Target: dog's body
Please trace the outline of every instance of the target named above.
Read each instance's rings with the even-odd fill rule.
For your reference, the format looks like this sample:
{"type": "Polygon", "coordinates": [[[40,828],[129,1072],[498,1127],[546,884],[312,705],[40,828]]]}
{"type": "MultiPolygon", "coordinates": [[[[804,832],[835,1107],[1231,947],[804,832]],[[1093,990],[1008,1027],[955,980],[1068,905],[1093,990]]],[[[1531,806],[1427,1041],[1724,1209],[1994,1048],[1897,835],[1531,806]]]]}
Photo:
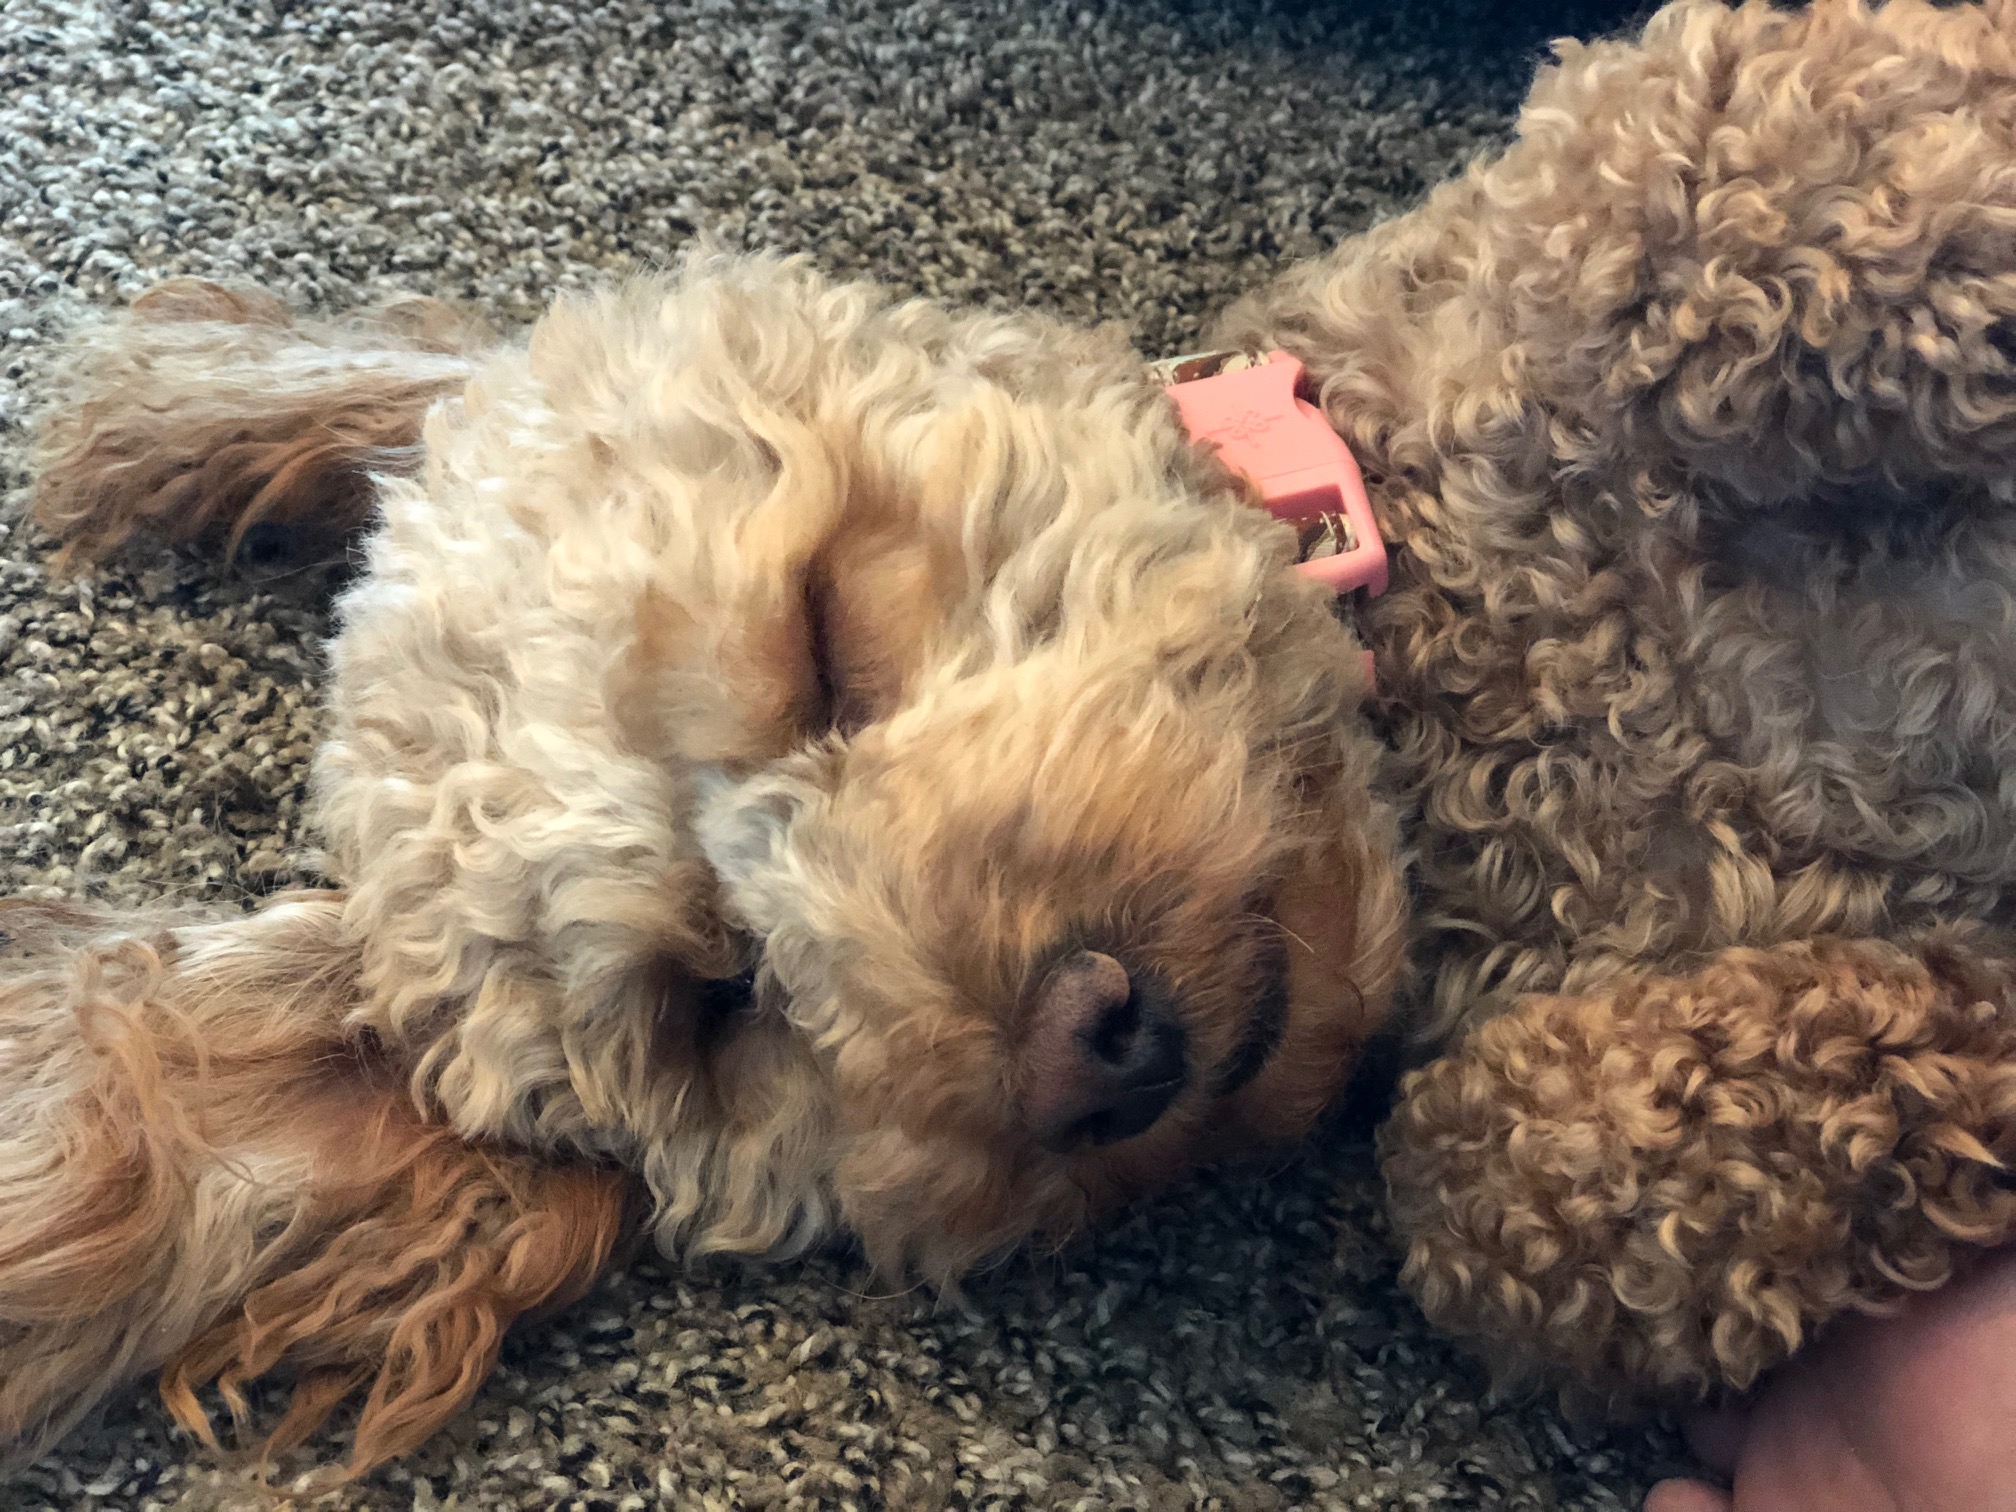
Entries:
{"type": "MultiPolygon", "coordinates": [[[[291,1148],[278,1212],[218,1229],[192,1197],[131,1246],[205,1257],[204,1303],[171,1324],[144,1286],[93,1332],[46,1304],[59,1264],[0,1252],[0,1428],[36,1436],[124,1374],[172,1359],[171,1383],[307,1362],[304,1423],[395,1351],[358,1442],[365,1463],[461,1399],[502,1321],[567,1294],[603,1260],[631,1171],[661,1245],[781,1253],[843,1228],[884,1268],[944,1277],[1013,1241],[1064,1237],[1097,1210],[1200,1159],[1304,1132],[1382,1016],[1399,967],[1402,844],[1416,869],[1421,945],[1414,1028],[1451,1051],[1410,1082],[1386,1138],[1388,1173],[1423,1303],[1512,1374],[1551,1373],[1615,1399],[1744,1384],[1833,1314],[1944,1279],[1959,1247],[2002,1239],[2016,1210],[1993,1161],[2016,1156],[2016,1019],[2003,926],[2016,832],[2016,557],[2006,472],[2016,437],[2016,82],[2003,13],[1839,4],[1803,17],[1684,3],[1637,45],[1577,51],[1543,82],[1509,153],[1233,313],[1232,338],[1293,349],[1362,462],[1395,557],[1393,589],[1360,619],[1379,670],[1371,723],[1353,640],[1288,563],[1291,545],[1195,447],[1125,350],[1037,319],[954,318],[772,264],[724,265],[559,308],[520,349],[435,314],[318,328],[206,289],[170,288],[85,354],[82,404],[52,432],[43,517],[91,551],[149,527],[189,538],[269,520],[342,531],[379,512],[336,644],[317,815],[346,892],[140,946],[103,943],[0,989],[20,1044],[0,1107],[65,1110],[12,1124],[0,1204],[46,1201],[61,1172],[187,1196],[270,1154],[288,1089],[345,1070],[389,1173],[366,1197],[291,1148]],[[270,1328],[246,1296],[334,1255],[359,1202],[400,1255],[455,1216],[506,1285],[448,1306],[428,1275],[357,1296],[340,1329],[270,1328]],[[204,1124],[208,1014],[272,1024],[227,1070],[262,1086],[226,1139],[204,1124]],[[119,1032],[84,1056],[61,1036],[111,992],[119,1032]],[[482,1200],[413,1195],[422,1144],[482,1200]],[[103,1088],[183,1040],[137,1102],[103,1088]],[[128,1121],[188,1121],[158,1152],[128,1121]]],[[[62,1279],[88,1278],[103,1257],[80,1233],[62,1279]]]]}
{"type": "Polygon", "coordinates": [[[1419,915],[1418,1031],[1446,1054],[1413,1083],[1383,1136],[1411,1287],[1437,1322],[1475,1340],[1508,1378],[1544,1376],[1617,1402],[1744,1386],[1844,1308],[1882,1308],[2012,1230],[2016,1201],[1994,1162],[2016,1157],[2016,1050],[2008,889],[2016,876],[2016,282],[2016,18],[2008,7],[1676,5],[1636,41],[1573,48],[1537,83],[1511,150],[1232,313],[1225,339],[1281,343],[1301,358],[1364,468],[1393,549],[1393,589],[1364,613],[1397,800],[1409,818],[1419,915]]]}

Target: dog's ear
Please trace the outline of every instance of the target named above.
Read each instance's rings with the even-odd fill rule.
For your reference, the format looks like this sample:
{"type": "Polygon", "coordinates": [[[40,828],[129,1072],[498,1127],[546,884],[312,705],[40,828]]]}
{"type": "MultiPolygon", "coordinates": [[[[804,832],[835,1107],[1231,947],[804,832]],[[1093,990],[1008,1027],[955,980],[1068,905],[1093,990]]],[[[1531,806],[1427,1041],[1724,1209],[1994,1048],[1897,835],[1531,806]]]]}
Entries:
{"type": "Polygon", "coordinates": [[[517,1152],[472,1147],[448,1131],[415,1125],[388,1099],[355,1147],[357,1170],[329,1179],[304,1217],[290,1265],[225,1313],[167,1362],[160,1383],[164,1404],[183,1427],[214,1448],[217,1440],[197,1392],[213,1383],[237,1419],[245,1417],[245,1386],[270,1373],[291,1370],[295,1382],[287,1410],[261,1446],[268,1456],[305,1443],[345,1399],[362,1395],[349,1464],[321,1482],[348,1481],[416,1448],[469,1403],[496,1363],[506,1331],[522,1317],[554,1313],[584,1296],[605,1270],[620,1238],[630,1188],[624,1175],[610,1169],[542,1164],[517,1152]]]}
{"type": "Polygon", "coordinates": [[[127,315],[86,328],[69,346],[54,386],[60,397],[42,427],[35,505],[38,521],[64,542],[65,560],[102,560],[143,532],[178,543],[215,537],[234,553],[256,527],[270,527],[307,557],[342,556],[341,543],[373,519],[376,477],[417,472],[422,421],[436,400],[459,391],[495,338],[472,317],[430,300],[411,299],[337,320],[297,320],[270,294],[175,278],[140,295],[127,315]]]}
{"type": "Polygon", "coordinates": [[[574,1301],[604,1272],[629,1216],[630,1177],[600,1165],[541,1160],[516,1147],[474,1145],[416,1112],[404,1061],[381,1040],[343,1027],[362,999],[359,955],[338,894],[304,892],[250,914],[171,924],[31,906],[0,912],[17,945],[0,980],[0,1101],[10,1112],[0,1132],[0,1440],[10,1454],[37,1454],[125,1379],[161,1365],[167,1405],[198,1438],[215,1442],[196,1389],[215,1382],[235,1417],[248,1406],[240,1388],[273,1370],[292,1371],[297,1387],[268,1447],[297,1444],[347,1396],[362,1396],[350,1476],[413,1446],[466,1404],[495,1363],[505,1330],[521,1315],[574,1301]]]}

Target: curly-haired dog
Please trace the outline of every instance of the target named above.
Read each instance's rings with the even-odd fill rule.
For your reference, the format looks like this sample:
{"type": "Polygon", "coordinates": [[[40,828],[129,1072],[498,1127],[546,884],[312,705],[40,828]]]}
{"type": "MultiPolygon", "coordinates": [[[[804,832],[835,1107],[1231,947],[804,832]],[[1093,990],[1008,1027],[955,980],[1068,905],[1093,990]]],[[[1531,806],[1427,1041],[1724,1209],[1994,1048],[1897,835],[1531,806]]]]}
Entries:
{"type": "Polygon", "coordinates": [[[1538,81],[1509,150],[1232,314],[1228,339],[1281,344],[1302,359],[1362,465],[1394,552],[1393,587],[1361,620],[1379,664],[1377,717],[1409,830],[1421,908],[1419,1029],[1449,1051],[1413,1077],[1381,1137],[1408,1281],[1434,1320],[1475,1342],[1507,1379],[1546,1377],[1612,1402],[1691,1398],[1749,1384],[1838,1314],[1889,1309],[2016,1230],[2016,943],[2009,934],[2016,828],[2016,8],[1827,0],[1801,12],[1690,1],[1662,11],[1639,41],[1568,47],[1538,81]]]}
{"type": "Polygon", "coordinates": [[[338,637],[318,811],[347,893],[67,958],[4,1000],[31,1023],[87,1025],[8,1067],[64,1116],[11,1123],[5,1203],[57,1219],[63,1139],[147,1218],[112,1238],[82,1216],[0,1259],[0,1407],[17,1433],[55,1423],[114,1376],[169,1359],[171,1387],[296,1356],[319,1368],[302,1421],[381,1368],[364,1460],[465,1392],[500,1319],[571,1290],[601,1259],[630,1168],[669,1246],[782,1251],[844,1226],[882,1263],[942,1276],[1023,1235],[1054,1234],[1199,1155],[1304,1129],[1381,1013],[1397,965],[1402,843],[1416,871],[1418,1035],[1449,1050],[1408,1081],[1383,1145],[1411,1285],[1511,1380],[1551,1379],[1610,1403],[1690,1399],[1752,1382],[1832,1318],[1931,1287],[2016,1224],[2016,1021],[2006,897],[2016,864],[2016,531],[2008,508],[2016,416],[2016,12],[1829,0],[1801,14],[1682,0],[1635,42],[1571,48],[1544,74],[1507,152],[1232,313],[1227,341],[1290,349],[1361,462],[1394,557],[1391,591],[1355,615],[1379,668],[1370,722],[1352,638],[1287,570],[1292,542],[1191,446],[1124,349],[1032,319],[957,319],[761,264],[562,306],[521,349],[462,356],[483,337],[433,312],[323,328],[206,289],[169,288],[107,337],[53,446],[43,517],[92,551],[147,527],[185,538],[269,519],[340,528],[362,518],[369,470],[381,513],[338,637]],[[384,1254],[442,1256],[442,1224],[514,1290],[446,1303],[437,1270],[325,1314],[258,1301],[332,1253],[351,1203],[372,1213],[384,1254]],[[276,1092],[201,1118],[220,1075],[364,1108],[384,1174],[320,1175],[308,1119],[276,1092]],[[49,1276],[137,1275],[106,1319],[62,1315],[49,1276]],[[166,1252],[209,1288],[179,1322],[161,1304],[166,1252]],[[294,1174],[258,1187],[285,1225],[248,1211],[247,1154],[294,1174]],[[718,986],[755,968],[753,1002],[718,986]]]}
{"type": "Polygon", "coordinates": [[[282,521],[327,530],[375,520],[331,652],[328,728],[313,777],[318,825],[344,892],[283,899],[255,915],[93,940],[0,982],[9,1045],[0,1100],[0,1431],[43,1442],[121,1378],[163,1364],[171,1406],[200,1426],[193,1387],[293,1363],[311,1372],[277,1438],[295,1440],[348,1391],[369,1386],[353,1468],[408,1446],[475,1389],[510,1318],[575,1293],[609,1253],[632,1172],[643,1223],[666,1251],[786,1254],[844,1230],[882,1270],[943,1279],[1022,1239],[1062,1240],[1094,1213],[1207,1157],[1296,1138],[1332,1099],[1386,1003],[1402,949],[1392,813],[1375,795],[1363,671],[1322,590],[1289,572],[1294,542],[1243,502],[1230,473],[1194,449],[1126,344],[1032,318],[956,317],[774,262],[700,261],[682,276],[561,303],[515,346],[421,305],[336,325],[295,324],[273,303],[190,283],[163,286],[81,352],[83,401],[50,430],[43,517],[94,551],[147,524],[184,537],[282,521]]]}

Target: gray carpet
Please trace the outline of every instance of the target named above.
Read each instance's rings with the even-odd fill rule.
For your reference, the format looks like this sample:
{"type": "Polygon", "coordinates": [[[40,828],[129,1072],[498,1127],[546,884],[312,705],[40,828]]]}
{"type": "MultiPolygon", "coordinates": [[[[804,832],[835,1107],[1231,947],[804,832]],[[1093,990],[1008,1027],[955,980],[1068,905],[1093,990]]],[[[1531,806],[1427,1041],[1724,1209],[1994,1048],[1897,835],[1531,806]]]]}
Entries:
{"type": "MultiPolygon", "coordinates": [[[[1228,296],[1409,200],[1501,130],[1547,34],[1613,27],[1621,10],[1452,1],[1334,8],[1109,0],[649,0],[0,3],[0,483],[19,493],[26,416],[51,345],[75,316],[174,271],[257,280],[302,301],[344,304],[383,284],[472,298],[507,320],[530,316],[555,289],[662,259],[698,231],[734,244],[809,250],[827,265],[958,299],[1025,302],[1133,325],[1146,351],[1179,350],[1228,296]]],[[[965,1308],[862,1296],[844,1258],[777,1270],[632,1271],[557,1324],[525,1333],[473,1410],[422,1454],[348,1494],[355,1507],[1604,1508],[1630,1507],[1675,1447],[1659,1433],[1584,1433],[1539,1406],[1500,1408],[1394,1290],[1364,1148],[1343,1135],[1278,1174],[1200,1182],[1059,1262],[1016,1262],[975,1282],[965,1308]]],[[[325,584],[303,575],[262,578],[156,553],[82,590],[44,575],[45,546],[20,527],[0,543],[0,892],[241,897],[313,874],[299,813],[325,584]]],[[[185,1441],[139,1392],[0,1492],[0,1507],[211,1508],[261,1505],[242,1471],[185,1441]]]]}

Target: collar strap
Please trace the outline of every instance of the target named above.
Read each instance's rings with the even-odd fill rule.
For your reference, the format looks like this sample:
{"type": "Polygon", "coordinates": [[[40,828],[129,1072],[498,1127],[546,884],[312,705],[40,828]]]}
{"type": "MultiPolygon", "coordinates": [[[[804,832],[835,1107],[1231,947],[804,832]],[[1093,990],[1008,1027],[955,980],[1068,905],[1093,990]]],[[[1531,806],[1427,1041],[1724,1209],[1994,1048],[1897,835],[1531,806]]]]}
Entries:
{"type": "Polygon", "coordinates": [[[1151,365],[1150,374],[1165,385],[1193,442],[1214,445],[1221,460],[1253,482],[1269,512],[1297,527],[1301,540],[1300,570],[1342,594],[1363,588],[1369,597],[1381,594],[1388,584],[1387,556],[1355,458],[1318,409],[1299,396],[1305,370],[1299,360],[1280,350],[1263,356],[1229,350],[1172,359],[1151,365]]]}

